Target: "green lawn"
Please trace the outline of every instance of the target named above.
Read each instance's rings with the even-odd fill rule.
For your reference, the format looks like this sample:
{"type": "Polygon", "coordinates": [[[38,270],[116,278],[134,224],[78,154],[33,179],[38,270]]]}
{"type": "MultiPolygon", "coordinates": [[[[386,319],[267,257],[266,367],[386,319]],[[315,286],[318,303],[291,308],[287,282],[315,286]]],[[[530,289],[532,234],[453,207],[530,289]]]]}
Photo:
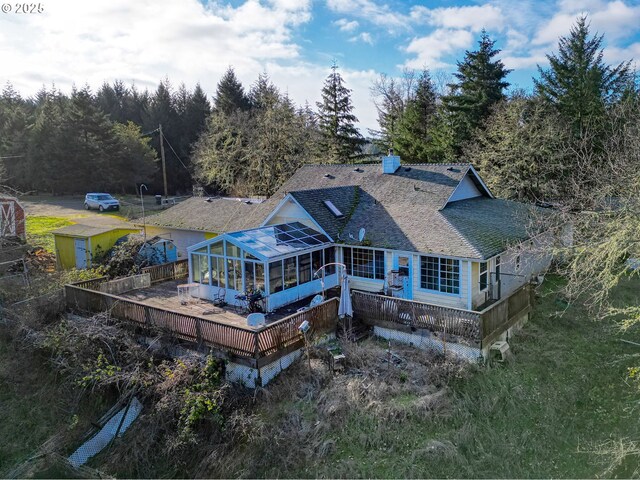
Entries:
{"type": "Polygon", "coordinates": [[[75,223],[67,218],[61,217],[39,216],[27,216],[26,220],[27,240],[30,245],[41,247],[51,252],[55,252],[54,241],[53,235],[51,233],[52,231],[75,223]]]}

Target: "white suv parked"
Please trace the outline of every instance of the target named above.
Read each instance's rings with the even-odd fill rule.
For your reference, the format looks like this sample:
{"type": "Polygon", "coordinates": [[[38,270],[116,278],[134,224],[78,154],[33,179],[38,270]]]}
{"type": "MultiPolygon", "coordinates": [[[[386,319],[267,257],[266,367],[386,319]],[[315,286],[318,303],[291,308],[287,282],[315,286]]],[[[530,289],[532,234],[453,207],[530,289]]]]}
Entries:
{"type": "Polygon", "coordinates": [[[85,197],[84,207],[88,210],[91,209],[97,209],[101,212],[109,210],[113,210],[118,211],[120,206],[119,201],[113,197],[109,194],[105,193],[88,193],[85,197]]]}

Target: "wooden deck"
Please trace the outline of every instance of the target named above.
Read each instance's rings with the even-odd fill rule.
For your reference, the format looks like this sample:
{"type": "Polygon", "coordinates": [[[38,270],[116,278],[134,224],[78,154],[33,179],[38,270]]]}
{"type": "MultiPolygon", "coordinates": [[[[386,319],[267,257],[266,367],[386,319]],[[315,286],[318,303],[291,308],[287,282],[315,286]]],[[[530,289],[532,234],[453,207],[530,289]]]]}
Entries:
{"type": "MultiPolygon", "coordinates": [[[[185,283],[185,279],[161,281],[147,288],[133,290],[119,294],[120,297],[142,303],[153,307],[224,323],[255,330],[260,327],[251,327],[247,325],[246,318],[248,314],[242,312],[230,305],[222,307],[216,306],[209,300],[194,298],[185,305],[181,303],[178,293],[177,286],[185,283]]],[[[308,306],[313,296],[310,296],[266,315],[266,325],[270,324],[296,313],[302,306],[308,306]]],[[[336,288],[326,292],[329,299],[338,296],[336,288]]]]}
{"type": "MultiPolygon", "coordinates": [[[[219,322],[223,322],[231,325],[249,328],[246,319],[247,314],[242,315],[236,312],[234,308],[227,305],[223,308],[216,306],[211,302],[203,299],[192,299],[185,305],[182,304],[178,296],[177,286],[185,283],[184,280],[173,280],[155,284],[148,288],[134,290],[122,293],[118,296],[128,299],[136,301],[150,306],[219,322]]],[[[276,319],[269,316],[267,321],[273,321],[276,319]]]]}

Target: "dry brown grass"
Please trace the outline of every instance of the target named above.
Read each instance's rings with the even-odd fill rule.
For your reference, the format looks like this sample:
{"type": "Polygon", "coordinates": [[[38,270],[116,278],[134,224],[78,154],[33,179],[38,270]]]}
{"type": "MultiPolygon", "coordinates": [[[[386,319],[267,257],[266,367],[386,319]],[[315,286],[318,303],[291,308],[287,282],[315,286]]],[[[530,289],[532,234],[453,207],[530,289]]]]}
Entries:
{"type": "MultiPolygon", "coordinates": [[[[388,422],[401,423],[432,415],[447,415],[451,407],[447,387],[452,378],[466,375],[470,368],[468,364],[409,347],[393,344],[391,357],[386,343],[370,340],[360,344],[341,344],[347,362],[344,373],[333,374],[329,371],[325,348],[311,349],[311,372],[305,358],[298,361],[266,388],[257,391],[255,404],[233,414],[232,429],[240,429],[243,433],[235,436],[233,442],[210,449],[195,470],[188,474],[199,477],[276,477],[293,472],[301,476],[315,476],[314,472],[305,472],[305,468],[335,453],[336,440],[331,436],[349,422],[362,421],[364,427],[358,437],[352,440],[366,448],[377,449],[384,441],[388,422]]],[[[415,455],[458,455],[450,442],[430,442],[415,455]]],[[[345,476],[358,476],[356,465],[353,470],[345,472],[345,476]]]]}

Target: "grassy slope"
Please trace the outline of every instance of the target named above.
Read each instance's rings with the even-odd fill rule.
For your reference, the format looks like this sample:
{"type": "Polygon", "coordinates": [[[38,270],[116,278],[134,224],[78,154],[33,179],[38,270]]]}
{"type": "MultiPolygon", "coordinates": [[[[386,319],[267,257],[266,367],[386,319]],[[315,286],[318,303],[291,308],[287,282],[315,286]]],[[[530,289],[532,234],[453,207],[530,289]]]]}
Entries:
{"type": "MultiPolygon", "coordinates": [[[[511,343],[516,358],[509,365],[481,368],[472,375],[454,382],[449,389],[450,400],[442,411],[416,410],[408,415],[378,417],[379,407],[352,410],[342,421],[326,422],[326,402],[323,410],[318,407],[319,402],[295,395],[278,395],[263,402],[256,413],[262,418],[267,435],[287,417],[296,432],[298,423],[291,423],[292,413],[298,411],[304,425],[332,424],[317,445],[332,444],[328,454],[309,444],[310,455],[284,464],[267,460],[274,449],[305,450],[286,442],[305,443],[307,433],[292,437],[274,436],[274,442],[256,446],[249,441],[230,452],[241,464],[258,453],[264,461],[258,470],[245,471],[247,476],[292,477],[593,477],[603,474],[610,459],[589,453],[608,440],[639,439],[640,435],[637,413],[639,391],[627,383],[627,367],[638,363],[640,348],[619,342],[620,334],[608,323],[591,321],[588,315],[578,307],[570,307],[562,318],[554,314],[564,307],[555,294],[549,294],[539,300],[532,320],[511,343]]],[[[68,430],[75,422],[73,414],[77,412],[64,397],[72,392],[59,389],[58,381],[46,366],[46,360],[37,355],[21,358],[7,337],[0,336],[0,410],[4,413],[0,426],[0,473],[25,457],[54,433],[68,430]]],[[[616,291],[617,301],[627,305],[640,303],[640,278],[620,286],[616,291]]],[[[606,476],[634,476],[639,458],[631,458],[606,476]]],[[[406,405],[409,410],[415,399],[403,394],[391,400],[395,407],[406,405]]],[[[95,419],[109,405],[101,405],[94,413],[80,412],[80,423],[95,419]]],[[[220,475],[220,467],[200,474],[220,475]]]]}
{"type": "MultiPolygon", "coordinates": [[[[485,368],[452,386],[453,404],[448,415],[427,416],[421,421],[388,421],[382,426],[376,417],[365,412],[347,419],[343,427],[326,435],[336,442],[335,452],[315,464],[299,465],[290,470],[270,469],[264,474],[288,477],[304,476],[425,477],[593,477],[603,473],[610,459],[590,452],[609,440],[640,439],[640,427],[637,421],[638,390],[627,383],[627,368],[638,361],[630,356],[640,353],[640,348],[619,342],[620,336],[610,323],[595,322],[580,308],[570,307],[561,318],[555,314],[565,306],[546,284],[546,297],[540,299],[532,320],[511,344],[515,357],[509,365],[485,368]]],[[[640,282],[637,278],[616,289],[616,301],[627,305],[640,303],[640,282]]],[[[633,476],[639,458],[633,456],[609,475],[633,476]]]]}
{"type": "Polygon", "coordinates": [[[27,216],[26,222],[27,236],[28,243],[33,246],[38,246],[43,248],[50,252],[54,252],[55,251],[53,234],[51,236],[52,231],[75,223],[67,218],[61,217],[39,216],[27,216]]]}

